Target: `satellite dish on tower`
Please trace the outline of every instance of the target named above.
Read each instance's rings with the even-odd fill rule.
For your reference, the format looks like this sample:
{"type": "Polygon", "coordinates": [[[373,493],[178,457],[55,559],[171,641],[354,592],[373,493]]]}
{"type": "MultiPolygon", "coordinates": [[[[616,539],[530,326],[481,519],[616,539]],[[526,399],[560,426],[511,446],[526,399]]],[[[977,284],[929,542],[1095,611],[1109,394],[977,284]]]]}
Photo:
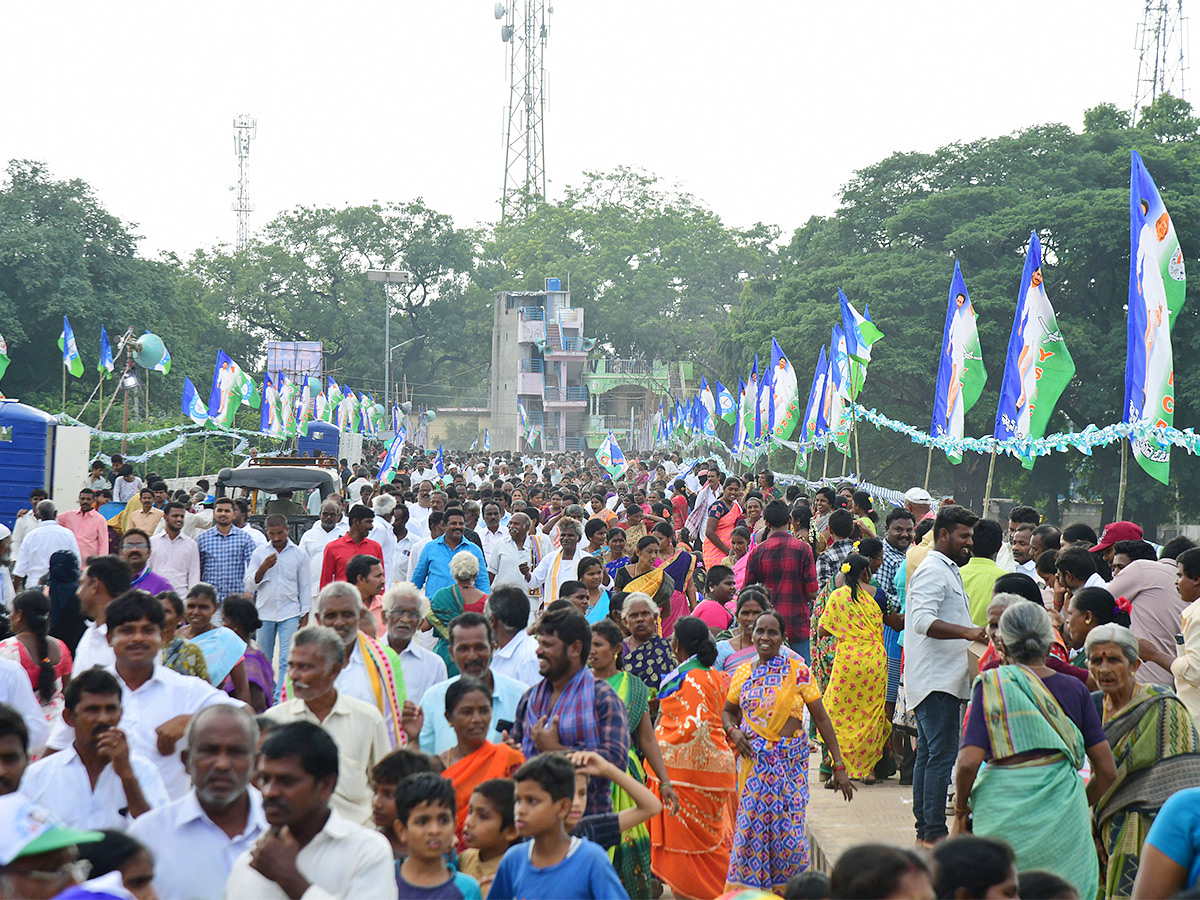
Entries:
{"type": "Polygon", "coordinates": [[[507,11],[503,3],[497,2],[494,7],[494,15],[497,20],[503,19],[507,12],[507,11]]]}
{"type": "Polygon", "coordinates": [[[147,369],[151,369],[163,362],[166,355],[166,349],[161,337],[151,333],[145,333],[132,344],[131,351],[134,362],[147,369]]]}
{"type": "Polygon", "coordinates": [[[511,40],[514,32],[513,26],[506,24],[502,26],[501,33],[502,41],[507,43],[511,40]]]}

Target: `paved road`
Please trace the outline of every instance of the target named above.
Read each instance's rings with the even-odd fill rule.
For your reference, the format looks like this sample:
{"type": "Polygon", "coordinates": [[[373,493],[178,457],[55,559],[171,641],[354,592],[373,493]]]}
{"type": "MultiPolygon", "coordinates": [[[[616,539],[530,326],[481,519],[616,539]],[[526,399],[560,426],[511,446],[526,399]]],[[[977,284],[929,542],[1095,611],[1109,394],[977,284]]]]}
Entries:
{"type": "Polygon", "coordinates": [[[898,775],[869,787],[856,783],[857,790],[852,801],[848,803],[840,793],[825,789],[818,779],[819,755],[810,756],[810,799],[807,811],[807,826],[810,838],[813,867],[829,872],[842,851],[854,845],[868,842],[889,844],[910,848],[914,845],[915,835],[912,813],[912,787],[898,785],[898,775]]]}

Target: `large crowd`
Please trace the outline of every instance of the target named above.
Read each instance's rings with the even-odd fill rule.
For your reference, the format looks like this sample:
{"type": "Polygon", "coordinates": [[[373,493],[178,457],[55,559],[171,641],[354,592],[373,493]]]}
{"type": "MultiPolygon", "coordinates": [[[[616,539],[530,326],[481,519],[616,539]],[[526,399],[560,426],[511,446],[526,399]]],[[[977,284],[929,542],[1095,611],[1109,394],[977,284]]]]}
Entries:
{"type": "Polygon", "coordinates": [[[970,897],[1154,898],[1193,895],[1200,877],[1200,548],[1183,536],[1158,547],[1132,522],[1056,527],[1026,505],[997,522],[915,487],[895,506],[849,486],[777,485],[769,470],[745,479],[712,461],[646,453],[614,476],[580,455],[449,454],[441,476],[415,451],[382,483],[372,463],[340,461],[336,490],[324,497],[216,494],[205,480],[186,492],[117,458],[95,462],[72,510],[59,510],[40,488],[10,528],[0,524],[0,898],[461,898],[970,897]],[[811,866],[807,816],[811,788],[849,800],[892,777],[911,787],[914,846],[855,845],[824,874],[811,866]]]}

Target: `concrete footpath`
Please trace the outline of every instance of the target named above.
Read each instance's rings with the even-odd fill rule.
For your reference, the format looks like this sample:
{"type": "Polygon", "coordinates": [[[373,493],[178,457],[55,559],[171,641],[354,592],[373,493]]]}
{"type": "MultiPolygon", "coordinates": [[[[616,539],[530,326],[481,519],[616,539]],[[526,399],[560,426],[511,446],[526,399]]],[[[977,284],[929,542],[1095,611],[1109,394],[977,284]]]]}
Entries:
{"type": "Polygon", "coordinates": [[[912,812],[912,787],[898,785],[898,775],[870,786],[855,783],[857,790],[852,801],[847,802],[840,792],[825,789],[818,777],[820,757],[815,754],[810,757],[810,798],[807,810],[806,820],[811,848],[811,861],[814,868],[829,872],[842,852],[849,847],[863,843],[881,843],[910,848],[914,847],[915,833],[912,812]]]}

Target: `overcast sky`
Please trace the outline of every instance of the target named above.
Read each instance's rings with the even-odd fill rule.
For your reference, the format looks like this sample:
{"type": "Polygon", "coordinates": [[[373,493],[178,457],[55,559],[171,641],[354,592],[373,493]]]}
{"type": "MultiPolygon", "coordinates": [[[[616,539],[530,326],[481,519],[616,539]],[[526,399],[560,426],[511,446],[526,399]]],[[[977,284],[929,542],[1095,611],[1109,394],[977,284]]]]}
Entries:
{"type": "MultiPolygon", "coordinates": [[[[110,211],[138,227],[144,253],[179,252],[236,238],[232,185],[238,180],[231,119],[244,111],[259,121],[250,161],[253,229],[292,206],[399,201],[420,197],[464,226],[496,219],[502,179],[507,70],[492,0],[349,2],[34,2],[4,1],[0,11],[7,40],[0,62],[4,99],[0,121],[0,157],[41,159],[58,178],[83,178],[110,211]]],[[[547,55],[546,161],[552,200],[588,170],[641,166],[698,197],[731,224],[774,223],[788,234],[811,215],[833,212],[838,190],[855,170],[899,150],[923,150],[1055,120],[1079,129],[1084,109],[1106,100],[1128,108],[1136,79],[1135,35],[1143,4],[1137,0],[1013,0],[998,2],[747,0],[554,0],[547,55]]]]}

